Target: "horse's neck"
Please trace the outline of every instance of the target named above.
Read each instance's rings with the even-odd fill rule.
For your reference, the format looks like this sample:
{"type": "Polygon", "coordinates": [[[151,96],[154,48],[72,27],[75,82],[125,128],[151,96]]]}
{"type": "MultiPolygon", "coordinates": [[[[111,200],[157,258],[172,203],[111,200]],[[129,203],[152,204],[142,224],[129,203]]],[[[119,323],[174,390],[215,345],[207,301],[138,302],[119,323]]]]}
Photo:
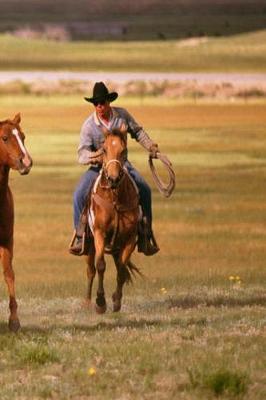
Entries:
{"type": "Polygon", "coordinates": [[[124,203],[130,205],[135,205],[138,201],[138,190],[136,185],[133,180],[127,172],[121,184],[120,192],[119,195],[121,203],[124,203]]]}
{"type": "Polygon", "coordinates": [[[98,181],[96,183],[96,191],[99,195],[107,200],[110,199],[110,201],[113,201],[113,195],[112,191],[109,187],[107,180],[104,173],[101,173],[101,174],[98,181]]]}
{"type": "Polygon", "coordinates": [[[138,201],[138,194],[133,182],[127,173],[126,173],[124,177],[116,190],[111,190],[106,179],[105,174],[102,174],[98,182],[96,190],[99,195],[106,200],[111,202],[111,203],[132,205],[138,201]]]}
{"type": "Polygon", "coordinates": [[[1,196],[5,195],[8,189],[8,184],[9,172],[9,168],[5,166],[1,165],[0,166],[0,196],[1,196]]]}

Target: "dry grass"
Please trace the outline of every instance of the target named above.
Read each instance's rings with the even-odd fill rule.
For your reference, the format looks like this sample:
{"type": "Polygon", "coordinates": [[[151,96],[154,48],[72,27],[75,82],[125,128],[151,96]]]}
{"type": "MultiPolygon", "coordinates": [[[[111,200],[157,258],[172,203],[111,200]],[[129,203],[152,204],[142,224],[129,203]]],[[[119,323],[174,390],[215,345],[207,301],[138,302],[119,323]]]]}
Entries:
{"type": "Polygon", "coordinates": [[[86,286],[84,260],[67,255],[67,247],[72,231],[72,192],[83,168],[76,165],[76,148],[79,128],[88,111],[81,98],[51,99],[21,97],[15,100],[15,105],[8,104],[8,99],[1,99],[1,119],[12,115],[19,109],[22,113],[22,125],[27,135],[27,143],[35,162],[31,174],[25,178],[11,173],[11,182],[16,202],[16,230],[15,265],[22,331],[16,336],[9,334],[6,327],[7,305],[6,290],[1,287],[0,364],[1,398],[98,399],[158,399],[181,398],[188,400],[237,397],[245,399],[261,400],[265,398],[264,372],[265,312],[266,299],[265,286],[265,222],[266,215],[265,194],[266,143],[265,139],[266,105],[166,105],[161,107],[128,103],[128,108],[145,127],[173,162],[177,177],[177,187],[172,199],[166,200],[159,195],[151,181],[143,149],[130,140],[130,158],[152,185],[154,204],[154,227],[161,249],[159,254],[151,258],[136,254],[133,259],[145,275],[145,279],[139,279],[131,286],[126,287],[122,312],[115,316],[111,311],[111,294],[115,284],[114,267],[109,257],[106,278],[106,287],[108,306],[107,315],[97,316],[93,309],[87,310],[82,304],[86,286]]]}

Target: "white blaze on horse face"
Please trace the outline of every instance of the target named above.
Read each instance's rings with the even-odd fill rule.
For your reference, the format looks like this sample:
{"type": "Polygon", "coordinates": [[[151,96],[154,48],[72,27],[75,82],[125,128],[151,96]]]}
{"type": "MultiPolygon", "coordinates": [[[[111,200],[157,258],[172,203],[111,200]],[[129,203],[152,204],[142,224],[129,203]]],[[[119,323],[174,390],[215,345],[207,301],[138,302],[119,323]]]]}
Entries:
{"type": "Polygon", "coordinates": [[[18,143],[21,150],[24,155],[22,162],[26,168],[30,169],[32,165],[32,160],[23,143],[19,135],[19,133],[17,129],[15,127],[12,131],[12,133],[16,138],[18,143]]]}
{"type": "Polygon", "coordinates": [[[112,156],[116,158],[117,153],[118,145],[119,144],[117,139],[115,138],[111,140],[112,152],[112,156]]]}
{"type": "Polygon", "coordinates": [[[17,129],[15,127],[12,131],[12,133],[16,138],[18,143],[21,150],[26,157],[27,153],[27,152],[25,148],[19,135],[19,133],[17,129]]]}

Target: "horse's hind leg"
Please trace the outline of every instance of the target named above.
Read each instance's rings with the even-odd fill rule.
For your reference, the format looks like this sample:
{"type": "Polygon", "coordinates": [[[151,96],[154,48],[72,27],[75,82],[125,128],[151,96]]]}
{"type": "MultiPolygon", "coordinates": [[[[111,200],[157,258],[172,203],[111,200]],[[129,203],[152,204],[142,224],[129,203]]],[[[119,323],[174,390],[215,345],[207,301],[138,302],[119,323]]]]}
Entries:
{"type": "Polygon", "coordinates": [[[20,327],[20,323],[17,314],[17,304],[15,296],[15,278],[12,263],[13,254],[12,253],[12,245],[8,248],[4,247],[0,248],[0,252],[3,264],[3,271],[5,280],[8,288],[9,296],[9,306],[10,310],[9,325],[9,329],[15,333],[20,327]]]}
{"type": "Polygon", "coordinates": [[[135,245],[135,241],[131,241],[133,242],[128,243],[125,247],[120,253],[113,256],[117,270],[117,284],[116,289],[112,296],[113,304],[113,311],[116,312],[120,311],[121,307],[121,303],[123,294],[123,287],[125,283],[125,282],[129,282],[131,279],[130,273],[126,265],[134,249],[135,245]]]}

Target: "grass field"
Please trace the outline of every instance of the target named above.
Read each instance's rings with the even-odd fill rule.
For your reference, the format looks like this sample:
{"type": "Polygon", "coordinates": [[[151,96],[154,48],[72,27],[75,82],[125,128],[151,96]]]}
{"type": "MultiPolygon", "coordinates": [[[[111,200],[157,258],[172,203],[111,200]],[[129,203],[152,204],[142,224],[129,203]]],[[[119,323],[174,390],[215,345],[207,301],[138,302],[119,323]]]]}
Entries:
{"type": "Polygon", "coordinates": [[[265,321],[266,193],[265,179],[266,165],[266,104],[192,104],[144,102],[122,98],[116,105],[126,106],[143,125],[172,161],[176,172],[176,192],[167,201],[157,192],[151,179],[144,150],[133,141],[129,143],[130,159],[148,180],[153,190],[154,228],[161,250],[156,256],[149,258],[135,253],[134,260],[146,277],[126,287],[122,310],[118,315],[111,312],[111,296],[115,283],[114,265],[109,257],[105,282],[108,305],[107,314],[100,316],[82,305],[86,289],[86,272],[84,260],[68,255],[67,248],[72,232],[72,192],[84,168],[76,164],[76,149],[80,126],[89,111],[88,106],[79,97],[0,97],[0,121],[21,111],[27,146],[35,160],[30,176],[22,177],[12,171],[10,180],[16,203],[15,266],[21,330],[16,336],[7,331],[8,303],[4,281],[1,286],[0,363],[0,399],[135,399],[228,399],[263,400],[266,394],[265,379],[265,321]]]}
{"type": "Polygon", "coordinates": [[[1,58],[0,70],[65,70],[88,71],[160,71],[171,72],[178,71],[195,72],[200,71],[213,72],[217,71],[228,72],[266,72],[266,30],[256,32],[237,35],[229,37],[199,39],[193,42],[173,40],[169,41],[111,42],[58,42],[39,40],[20,39],[7,35],[0,35],[0,52],[5,55],[1,58]]]}

